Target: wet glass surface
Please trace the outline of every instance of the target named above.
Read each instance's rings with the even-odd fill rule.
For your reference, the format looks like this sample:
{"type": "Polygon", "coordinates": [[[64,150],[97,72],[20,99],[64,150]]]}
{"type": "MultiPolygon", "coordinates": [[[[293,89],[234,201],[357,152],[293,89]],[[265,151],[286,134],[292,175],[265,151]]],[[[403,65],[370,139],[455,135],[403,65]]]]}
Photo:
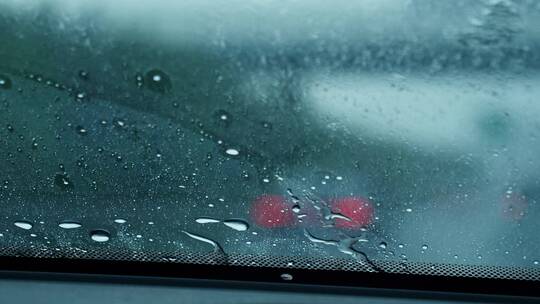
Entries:
{"type": "Polygon", "coordinates": [[[322,1],[187,1],[175,4],[168,1],[95,1],[46,1],[36,4],[10,0],[0,4],[0,183],[0,246],[16,244],[22,248],[46,248],[59,251],[76,248],[238,253],[272,256],[338,257],[368,263],[382,260],[481,265],[538,267],[540,243],[538,233],[540,182],[538,155],[540,127],[540,6],[537,1],[338,1],[331,6],[322,1]]]}

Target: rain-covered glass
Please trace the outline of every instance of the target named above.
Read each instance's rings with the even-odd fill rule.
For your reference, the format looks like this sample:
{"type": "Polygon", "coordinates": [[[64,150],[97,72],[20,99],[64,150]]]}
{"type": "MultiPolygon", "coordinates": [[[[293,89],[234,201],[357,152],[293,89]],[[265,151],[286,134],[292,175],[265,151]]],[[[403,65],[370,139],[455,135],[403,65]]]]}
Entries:
{"type": "Polygon", "coordinates": [[[528,0],[432,1],[428,0],[290,1],[165,1],[4,0],[0,4],[0,246],[57,251],[87,250],[153,252],[189,252],[348,259],[378,269],[379,261],[444,263],[448,264],[540,267],[540,1],[528,0]]]}

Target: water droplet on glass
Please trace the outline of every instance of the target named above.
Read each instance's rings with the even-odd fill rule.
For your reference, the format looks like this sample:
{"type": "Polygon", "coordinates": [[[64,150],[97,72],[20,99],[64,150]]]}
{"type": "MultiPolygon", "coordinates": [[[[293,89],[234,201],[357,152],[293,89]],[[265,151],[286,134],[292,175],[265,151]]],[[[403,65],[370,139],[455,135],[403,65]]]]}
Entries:
{"type": "Polygon", "coordinates": [[[114,222],[119,224],[123,224],[127,222],[125,219],[117,218],[119,219],[115,219],[114,222]]]}
{"type": "Polygon", "coordinates": [[[539,261],[533,261],[534,266],[535,265],[539,265],[540,263],[539,261]]]}
{"type": "Polygon", "coordinates": [[[102,230],[95,230],[90,233],[90,235],[91,239],[96,242],[106,242],[110,240],[110,234],[108,231],[102,230]]]}
{"type": "Polygon", "coordinates": [[[402,249],[403,247],[404,249],[404,244],[398,244],[398,248],[402,249]]]}
{"type": "Polygon", "coordinates": [[[54,179],[54,183],[63,190],[68,190],[73,188],[74,186],[73,184],[65,173],[60,173],[56,174],[54,179]]]}
{"type": "Polygon", "coordinates": [[[30,230],[33,226],[33,224],[27,221],[16,221],[15,220],[14,225],[22,229],[26,230],[30,230]]]}
{"type": "Polygon", "coordinates": [[[412,210],[411,208],[408,208],[404,210],[409,213],[413,211],[412,210]]]}
{"type": "Polygon", "coordinates": [[[313,235],[306,229],[304,230],[304,234],[308,239],[308,240],[314,243],[320,243],[320,244],[336,246],[338,245],[338,242],[333,240],[327,240],[317,237],[313,235]]]}
{"type": "Polygon", "coordinates": [[[222,253],[222,250],[219,244],[216,242],[212,240],[202,236],[185,231],[181,231],[185,234],[191,238],[196,240],[202,242],[212,245],[215,251],[221,251],[222,253]]]}
{"type": "Polygon", "coordinates": [[[388,248],[387,247],[387,243],[386,242],[382,242],[379,244],[379,248],[384,249],[388,248]]]}
{"type": "Polygon", "coordinates": [[[292,211],[295,213],[299,213],[301,210],[301,209],[299,205],[295,205],[292,207],[292,211]]]}
{"type": "Polygon", "coordinates": [[[226,220],[222,223],[226,226],[237,231],[245,231],[249,229],[249,225],[245,222],[240,220],[226,220]]]}
{"type": "Polygon", "coordinates": [[[428,249],[428,245],[424,244],[425,245],[422,245],[421,249],[423,250],[427,250],[428,249]]]}
{"type": "Polygon", "coordinates": [[[281,273],[280,278],[285,281],[289,281],[293,280],[293,276],[291,274],[285,273],[283,274],[282,275],[281,273]]]}
{"type": "Polygon", "coordinates": [[[272,124],[269,122],[262,122],[262,124],[263,128],[268,129],[272,129],[272,124]]]}
{"type": "Polygon", "coordinates": [[[84,92],[80,92],[76,94],[76,98],[78,101],[82,101],[86,98],[86,94],[84,92]]]}
{"type": "MultiPolygon", "coordinates": [[[[169,92],[172,88],[172,83],[169,76],[161,70],[157,69],[154,69],[147,72],[145,76],[144,82],[147,88],[153,91],[161,93],[169,92]]],[[[139,83],[139,81],[136,82],[139,83]]]]}
{"type": "Polygon", "coordinates": [[[82,225],[81,224],[76,222],[67,221],[59,224],[59,228],[60,227],[64,229],[74,229],[82,227],[82,225]]]}
{"type": "Polygon", "coordinates": [[[88,72],[84,70],[80,70],[78,74],[81,79],[88,80],[88,72]]]}
{"type": "Polygon", "coordinates": [[[197,221],[196,222],[200,224],[215,223],[219,223],[220,221],[220,220],[209,218],[199,218],[195,220],[197,221]]]}
{"type": "Polygon", "coordinates": [[[10,89],[12,87],[12,83],[11,80],[7,76],[3,75],[0,74],[0,89],[10,89]]]}
{"type": "Polygon", "coordinates": [[[121,128],[125,126],[126,124],[126,122],[124,120],[120,119],[115,119],[113,122],[114,125],[121,128]]]}
{"type": "Polygon", "coordinates": [[[227,154],[233,156],[237,156],[239,155],[239,151],[236,149],[230,148],[225,151],[226,153],[227,154]]]}
{"type": "Polygon", "coordinates": [[[83,136],[88,134],[88,132],[85,128],[81,126],[77,126],[76,128],[76,132],[80,135],[84,135],[83,136]]]}
{"type": "Polygon", "coordinates": [[[137,87],[141,88],[142,87],[144,83],[143,78],[143,76],[139,74],[138,73],[135,77],[135,79],[137,87]]]}
{"type": "Polygon", "coordinates": [[[230,113],[226,111],[221,109],[221,110],[216,111],[214,115],[215,115],[222,125],[228,126],[231,119],[231,115],[230,113]]]}

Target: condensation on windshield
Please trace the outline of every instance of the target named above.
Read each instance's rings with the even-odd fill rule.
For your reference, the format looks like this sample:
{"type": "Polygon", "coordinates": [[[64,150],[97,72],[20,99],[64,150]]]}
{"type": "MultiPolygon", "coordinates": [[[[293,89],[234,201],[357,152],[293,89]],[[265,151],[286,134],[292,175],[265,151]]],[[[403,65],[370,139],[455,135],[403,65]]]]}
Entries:
{"type": "Polygon", "coordinates": [[[540,256],[538,222],[540,214],[540,140],[540,3],[532,0],[430,1],[426,0],[298,1],[80,1],[54,0],[34,2],[7,0],[0,4],[0,198],[1,205],[0,246],[54,250],[122,250],[162,252],[189,252],[348,259],[380,272],[379,261],[444,263],[448,264],[538,267],[540,256]]]}

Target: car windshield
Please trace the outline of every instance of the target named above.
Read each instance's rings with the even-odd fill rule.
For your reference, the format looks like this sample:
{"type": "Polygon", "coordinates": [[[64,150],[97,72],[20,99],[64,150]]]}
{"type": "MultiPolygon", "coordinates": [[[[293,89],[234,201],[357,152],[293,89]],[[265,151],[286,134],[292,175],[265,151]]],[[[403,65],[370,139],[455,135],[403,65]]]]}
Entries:
{"type": "Polygon", "coordinates": [[[282,267],[349,269],[372,272],[394,271],[400,265],[432,265],[518,267],[524,271],[539,269],[540,171],[540,2],[521,0],[433,1],[426,0],[298,1],[71,1],[65,0],[31,1],[8,0],[0,2],[0,216],[0,251],[4,255],[18,255],[30,252],[48,256],[78,257],[95,252],[111,254],[89,258],[115,258],[114,252],[129,252],[131,260],[146,254],[166,263],[185,257],[221,257],[234,264],[236,257],[251,257],[250,264],[261,266],[261,261],[276,257],[282,267]]]}

